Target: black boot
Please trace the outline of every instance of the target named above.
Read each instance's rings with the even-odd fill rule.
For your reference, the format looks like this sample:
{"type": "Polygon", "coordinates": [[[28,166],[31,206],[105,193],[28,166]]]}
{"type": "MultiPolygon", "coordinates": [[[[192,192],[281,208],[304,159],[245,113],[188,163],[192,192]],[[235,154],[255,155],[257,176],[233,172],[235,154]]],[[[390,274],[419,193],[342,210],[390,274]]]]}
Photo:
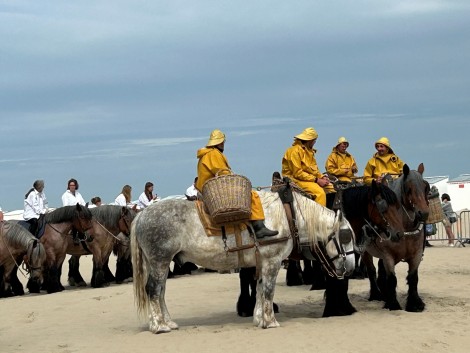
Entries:
{"type": "Polygon", "coordinates": [[[428,247],[433,247],[433,246],[427,239],[425,242],[425,246],[428,247]]]}
{"type": "Polygon", "coordinates": [[[253,227],[255,232],[256,238],[260,239],[266,237],[274,236],[278,234],[278,231],[269,230],[264,224],[265,223],[261,220],[257,220],[255,221],[251,221],[251,223],[253,227]]]}

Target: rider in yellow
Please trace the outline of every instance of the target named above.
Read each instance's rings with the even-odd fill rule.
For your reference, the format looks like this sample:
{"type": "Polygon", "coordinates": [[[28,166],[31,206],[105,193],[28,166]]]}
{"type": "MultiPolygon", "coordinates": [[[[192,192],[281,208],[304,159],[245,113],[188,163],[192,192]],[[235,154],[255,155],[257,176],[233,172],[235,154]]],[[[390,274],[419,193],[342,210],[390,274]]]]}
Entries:
{"type": "MultiPolygon", "coordinates": [[[[216,129],[211,132],[209,140],[205,147],[198,150],[197,153],[197,158],[199,159],[197,167],[197,179],[196,188],[200,191],[202,191],[204,183],[217,175],[220,176],[230,174],[231,170],[226,157],[223,153],[225,141],[225,135],[220,130],[216,129]]],[[[278,234],[278,232],[267,229],[264,223],[265,216],[259,196],[255,191],[251,191],[251,216],[250,220],[254,229],[257,238],[262,238],[268,236],[273,236],[278,234]]]]}
{"type": "Polygon", "coordinates": [[[403,173],[404,162],[394,153],[390,145],[389,139],[386,137],[382,137],[374,143],[377,151],[368,162],[364,170],[364,184],[370,185],[374,179],[378,182],[381,182],[384,175],[389,173],[394,178],[396,178],[403,173]]]}
{"type": "Polygon", "coordinates": [[[330,184],[328,177],[320,172],[315,157],[316,150],[312,147],[316,142],[318,135],[316,131],[311,127],[305,129],[302,133],[295,136],[292,146],[287,149],[282,160],[282,175],[289,178],[306,192],[316,197],[314,200],[323,206],[326,206],[326,195],[323,188],[330,184]]]}
{"type": "Polygon", "coordinates": [[[346,151],[349,146],[349,143],[345,137],[339,137],[337,144],[332,150],[325,164],[326,171],[337,178],[341,181],[346,182],[351,182],[353,178],[358,171],[355,159],[350,153],[346,151]]]}

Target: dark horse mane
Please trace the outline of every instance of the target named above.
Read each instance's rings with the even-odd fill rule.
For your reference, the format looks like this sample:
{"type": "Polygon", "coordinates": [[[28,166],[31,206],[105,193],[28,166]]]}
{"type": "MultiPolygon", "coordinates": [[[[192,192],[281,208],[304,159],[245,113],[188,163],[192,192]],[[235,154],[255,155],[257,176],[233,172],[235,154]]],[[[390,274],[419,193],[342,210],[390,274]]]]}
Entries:
{"type": "MultiPolygon", "coordinates": [[[[92,214],[95,219],[101,223],[106,227],[112,227],[116,225],[120,219],[121,215],[122,206],[114,205],[104,205],[97,207],[90,209],[92,214]]],[[[129,209],[129,211],[133,211],[129,209]]]]}
{"type": "Polygon", "coordinates": [[[53,224],[65,222],[70,222],[77,217],[77,211],[80,210],[87,219],[91,219],[92,215],[90,211],[87,207],[78,204],[74,206],[65,206],[58,208],[51,212],[45,214],[45,222],[53,224]]]}
{"type": "MultiPolygon", "coordinates": [[[[373,186],[365,185],[348,188],[342,191],[342,203],[343,211],[346,217],[359,217],[368,218],[368,205],[370,202],[372,190],[373,186]]],[[[387,186],[383,184],[378,183],[376,184],[377,190],[381,196],[389,205],[396,204],[399,202],[395,192],[387,186]]]]}

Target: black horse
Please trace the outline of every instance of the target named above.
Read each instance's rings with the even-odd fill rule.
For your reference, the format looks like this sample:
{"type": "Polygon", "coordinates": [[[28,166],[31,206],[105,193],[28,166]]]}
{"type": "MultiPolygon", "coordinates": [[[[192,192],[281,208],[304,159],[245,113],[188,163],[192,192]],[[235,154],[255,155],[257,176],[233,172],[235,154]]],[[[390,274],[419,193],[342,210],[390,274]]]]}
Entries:
{"type": "MultiPolygon", "coordinates": [[[[342,199],[341,206],[347,219],[350,223],[356,235],[356,243],[360,245],[372,238],[377,237],[397,239],[403,231],[403,221],[400,209],[400,203],[393,191],[385,185],[373,182],[371,186],[358,186],[342,190],[342,199]]],[[[356,310],[350,302],[347,294],[349,282],[348,278],[339,279],[325,274],[326,288],[325,296],[326,302],[323,317],[352,315],[356,310]]],[[[253,276],[254,269],[240,269],[240,282],[241,292],[237,304],[237,313],[241,316],[252,316],[256,294],[256,282],[253,276]]]]}

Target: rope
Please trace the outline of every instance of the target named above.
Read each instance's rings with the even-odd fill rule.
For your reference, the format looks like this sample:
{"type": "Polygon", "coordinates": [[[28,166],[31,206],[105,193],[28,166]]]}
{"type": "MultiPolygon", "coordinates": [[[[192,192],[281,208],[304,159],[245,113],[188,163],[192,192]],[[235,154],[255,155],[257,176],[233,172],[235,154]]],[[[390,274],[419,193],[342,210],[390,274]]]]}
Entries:
{"type": "Polygon", "coordinates": [[[116,236],[109,231],[106,227],[102,225],[99,221],[95,220],[97,223],[99,225],[109,234],[113,237],[119,242],[122,243],[122,241],[116,236]]]}

